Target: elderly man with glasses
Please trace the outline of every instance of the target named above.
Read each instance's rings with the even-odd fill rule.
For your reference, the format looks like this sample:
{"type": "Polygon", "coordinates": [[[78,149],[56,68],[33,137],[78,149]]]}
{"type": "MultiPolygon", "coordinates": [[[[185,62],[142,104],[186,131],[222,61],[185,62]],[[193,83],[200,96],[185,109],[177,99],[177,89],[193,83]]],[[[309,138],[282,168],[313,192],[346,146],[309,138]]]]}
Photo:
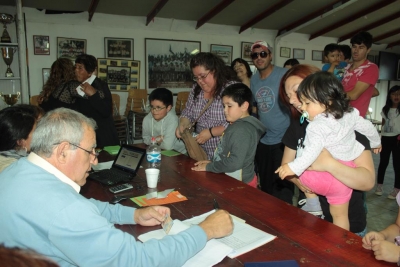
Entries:
{"type": "Polygon", "coordinates": [[[263,191],[291,204],[294,191],[294,185],[286,180],[282,180],[275,174],[275,170],[280,166],[283,155],[283,150],[284,146],[281,141],[290,121],[288,112],[279,104],[279,87],[282,76],[286,73],[287,69],[272,65],[272,48],[266,41],[257,41],[251,47],[251,57],[254,64],[258,71],[251,79],[251,88],[255,102],[253,112],[257,113],[258,117],[267,129],[266,133],[260,140],[257,149],[255,160],[259,175],[259,180],[262,191],[263,191]]]}
{"type": "Polygon", "coordinates": [[[139,224],[145,226],[159,225],[170,212],[169,208],[160,206],[137,209],[120,205],[113,205],[92,199],[87,199],[79,194],[80,187],[85,184],[91,166],[97,164],[95,127],[97,123],[77,112],[68,109],[60,108],[47,113],[39,122],[33,135],[30,156],[14,163],[0,174],[0,215],[0,242],[9,247],[29,248],[52,259],[61,266],[181,266],[191,257],[203,248],[209,239],[222,237],[231,233],[233,228],[229,213],[220,210],[210,216],[202,223],[176,235],[167,237],[161,240],[152,240],[143,244],[136,241],[134,237],[115,228],[113,224],[139,224]]]}

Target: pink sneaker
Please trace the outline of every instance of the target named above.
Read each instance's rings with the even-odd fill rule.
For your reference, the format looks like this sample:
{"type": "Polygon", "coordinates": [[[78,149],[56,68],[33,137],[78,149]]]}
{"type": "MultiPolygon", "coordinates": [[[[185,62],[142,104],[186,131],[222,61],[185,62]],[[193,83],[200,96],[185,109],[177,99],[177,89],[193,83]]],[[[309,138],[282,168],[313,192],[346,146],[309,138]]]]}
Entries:
{"type": "Polygon", "coordinates": [[[394,199],[392,200],[396,199],[397,194],[399,193],[400,189],[394,188],[392,192],[388,195],[388,199],[394,199]]]}

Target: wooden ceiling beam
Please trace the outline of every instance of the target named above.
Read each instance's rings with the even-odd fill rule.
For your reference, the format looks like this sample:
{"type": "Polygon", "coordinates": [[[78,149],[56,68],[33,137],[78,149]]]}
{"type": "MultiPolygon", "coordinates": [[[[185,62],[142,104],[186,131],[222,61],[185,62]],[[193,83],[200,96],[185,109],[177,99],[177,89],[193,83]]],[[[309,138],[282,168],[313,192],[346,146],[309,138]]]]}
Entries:
{"type": "Polygon", "coordinates": [[[88,21],[91,21],[97,7],[100,0],[92,0],[88,10],[89,16],[88,21]]]}
{"type": "Polygon", "coordinates": [[[340,21],[320,30],[310,36],[309,40],[311,40],[323,35],[324,34],[343,26],[357,19],[367,15],[376,11],[390,4],[397,1],[398,0],[387,0],[385,1],[380,1],[374,5],[368,8],[358,12],[340,21]]]}
{"type": "Polygon", "coordinates": [[[391,21],[396,19],[400,17],[400,12],[396,12],[396,13],[377,21],[369,24],[351,32],[347,34],[342,36],[338,39],[338,43],[339,43],[350,38],[359,32],[363,31],[367,31],[373,29],[391,21]]]}
{"type": "Polygon", "coordinates": [[[389,32],[388,32],[385,34],[380,35],[374,38],[373,37],[373,41],[374,43],[379,41],[393,36],[400,33],[400,28],[397,29],[389,32]]]}
{"type": "Polygon", "coordinates": [[[148,15],[147,16],[146,23],[146,27],[152,21],[159,12],[168,1],[169,0],[159,0],[155,5],[148,15]]]}
{"type": "Polygon", "coordinates": [[[277,37],[287,32],[292,30],[300,25],[306,24],[308,22],[314,19],[319,17],[323,17],[326,13],[331,11],[346,3],[350,1],[351,0],[338,0],[326,6],[325,6],[314,12],[290,24],[286,26],[278,31],[277,37]]]}
{"type": "Polygon", "coordinates": [[[395,46],[400,45],[400,40],[397,40],[397,41],[390,43],[387,45],[386,49],[391,48],[395,46]]]}
{"type": "Polygon", "coordinates": [[[239,34],[251,27],[260,21],[264,19],[278,10],[282,8],[292,2],[294,0],[283,0],[281,1],[262,12],[241,26],[240,31],[239,29],[239,34]]]}
{"type": "Polygon", "coordinates": [[[200,28],[203,25],[216,15],[219,13],[233,2],[236,0],[224,0],[221,2],[204,15],[197,21],[196,29],[200,28]]]}

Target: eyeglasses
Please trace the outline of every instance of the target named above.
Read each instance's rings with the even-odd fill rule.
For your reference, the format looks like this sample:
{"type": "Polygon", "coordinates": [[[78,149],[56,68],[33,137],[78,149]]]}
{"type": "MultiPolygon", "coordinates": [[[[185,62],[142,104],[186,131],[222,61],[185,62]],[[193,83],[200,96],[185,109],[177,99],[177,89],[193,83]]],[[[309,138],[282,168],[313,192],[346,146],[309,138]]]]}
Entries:
{"type": "MultiPolygon", "coordinates": [[[[75,144],[71,143],[67,141],[66,142],[67,142],[71,145],[80,149],[86,152],[90,155],[94,157],[94,160],[96,160],[99,154],[98,152],[93,152],[95,149],[96,148],[92,148],[92,151],[87,150],[75,144]]],[[[62,142],[53,144],[54,145],[58,145],[62,142]]],[[[66,141],[62,141],[64,142],[66,141]]]]}
{"type": "Polygon", "coordinates": [[[167,107],[150,107],[150,110],[153,111],[160,111],[166,108],[167,107]]]}
{"type": "Polygon", "coordinates": [[[253,60],[258,58],[259,55],[261,58],[265,58],[271,53],[269,53],[265,51],[260,51],[262,52],[257,53],[259,52],[250,53],[252,54],[250,55],[253,60]]]}
{"type": "Polygon", "coordinates": [[[204,80],[208,75],[211,71],[209,71],[206,75],[200,76],[193,76],[193,81],[197,82],[199,80],[204,80]]]}

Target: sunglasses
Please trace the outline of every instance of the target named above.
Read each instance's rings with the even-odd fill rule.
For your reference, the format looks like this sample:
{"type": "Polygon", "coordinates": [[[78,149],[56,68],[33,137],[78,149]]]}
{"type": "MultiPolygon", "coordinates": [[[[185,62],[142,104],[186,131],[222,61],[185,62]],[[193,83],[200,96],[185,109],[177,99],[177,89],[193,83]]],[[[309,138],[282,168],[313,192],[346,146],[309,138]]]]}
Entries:
{"type": "Polygon", "coordinates": [[[269,53],[265,51],[260,51],[262,52],[257,53],[259,52],[250,53],[252,54],[250,55],[252,59],[257,59],[259,55],[261,58],[266,58],[269,54],[269,53]]]}

